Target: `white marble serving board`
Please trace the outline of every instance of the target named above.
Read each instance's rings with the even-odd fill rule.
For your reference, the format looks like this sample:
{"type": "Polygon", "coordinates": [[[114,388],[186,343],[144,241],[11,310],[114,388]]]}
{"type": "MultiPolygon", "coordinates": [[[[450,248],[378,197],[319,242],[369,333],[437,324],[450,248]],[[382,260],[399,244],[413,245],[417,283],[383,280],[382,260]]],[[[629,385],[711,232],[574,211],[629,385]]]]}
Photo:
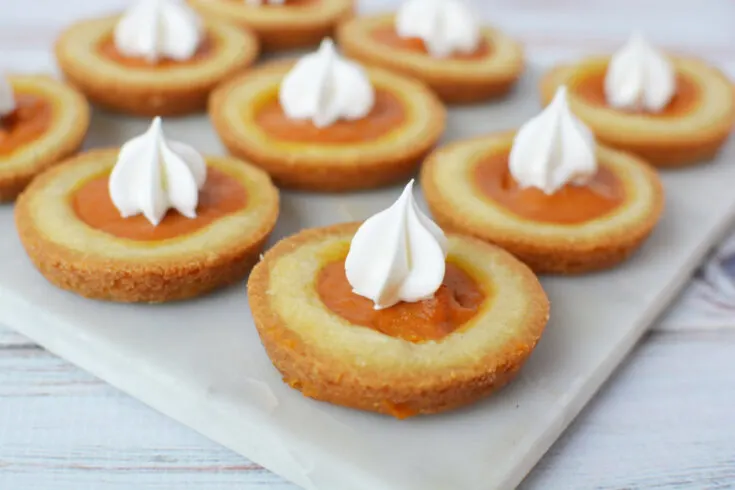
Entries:
{"type": "MultiPolygon", "coordinates": [[[[12,206],[0,207],[0,321],[149,405],[309,490],[484,490],[513,488],[572,420],[688,278],[709,248],[716,243],[735,216],[735,141],[731,141],[717,162],[702,167],[664,174],[668,205],[662,223],[638,255],[616,270],[580,277],[542,279],[552,303],[552,319],[540,344],[516,380],[491,399],[449,414],[401,421],[312,401],[284,385],[263,351],[249,313],[244,283],[196,301],[167,305],[118,305],[82,299],[48,285],[28,261],[14,232],[12,206]]],[[[389,204],[401,191],[398,186],[383,190],[349,195],[322,195],[286,192],[283,197],[282,213],[273,240],[303,228],[364,218],[389,204]]],[[[529,73],[508,100],[488,106],[451,110],[446,141],[514,127],[539,110],[535,88],[537,74],[529,73]]],[[[115,146],[143,130],[148,122],[95,113],[87,147],[115,146]]],[[[169,136],[188,141],[206,152],[219,153],[223,150],[204,117],[167,121],[165,127],[169,136]]]]}

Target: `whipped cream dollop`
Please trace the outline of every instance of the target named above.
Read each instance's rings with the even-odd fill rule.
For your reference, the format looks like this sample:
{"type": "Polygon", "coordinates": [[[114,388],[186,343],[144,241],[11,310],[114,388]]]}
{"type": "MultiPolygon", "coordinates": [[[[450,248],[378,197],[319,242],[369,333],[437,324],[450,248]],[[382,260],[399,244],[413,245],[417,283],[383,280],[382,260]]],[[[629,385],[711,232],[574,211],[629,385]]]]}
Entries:
{"type": "Polygon", "coordinates": [[[117,24],[114,31],[114,40],[116,48],[121,54],[132,57],[141,57],[152,63],[165,58],[183,62],[193,57],[202,42],[203,36],[202,22],[197,13],[182,0],[139,0],[126,12],[117,24]]]}
{"type": "Polygon", "coordinates": [[[353,238],[345,264],[347,279],[354,293],[372,300],[376,309],[388,308],[399,302],[415,302],[432,297],[442,284],[445,272],[445,261],[447,253],[447,240],[441,229],[418,208],[413,196],[413,181],[411,181],[396,202],[389,208],[371,217],[362,224],[353,238]]]}
{"type": "Polygon", "coordinates": [[[0,117],[6,116],[15,111],[16,107],[15,96],[13,88],[8,79],[4,76],[0,75],[0,117]]]}
{"type": "Polygon", "coordinates": [[[258,6],[266,4],[271,5],[285,5],[285,0],[245,0],[245,4],[249,5],[258,6]]]}
{"type": "Polygon", "coordinates": [[[399,36],[406,38],[419,38],[423,41],[428,52],[431,56],[439,58],[447,57],[456,54],[468,54],[473,52],[478,48],[481,38],[480,28],[472,11],[460,0],[406,0],[399,9],[396,16],[396,31],[399,36]]]}
{"type": "Polygon", "coordinates": [[[366,73],[360,65],[344,58],[337,52],[332,39],[324,39],[317,52],[305,56],[299,60],[285,77],[279,90],[279,101],[286,116],[295,120],[311,120],[316,127],[326,127],[341,119],[354,120],[364,118],[373,108],[375,98],[374,89],[366,73]]]}
{"type": "Polygon", "coordinates": [[[552,194],[567,184],[585,185],[597,172],[596,147],[593,133],[572,113],[568,104],[566,87],[562,86],[557,91],[551,103],[538,115],[528,121],[520,128],[515,137],[509,159],[509,169],[512,176],[521,188],[537,187],[547,194],[552,194]]]}
{"type": "Polygon", "coordinates": [[[112,202],[124,218],[142,214],[155,226],[159,224],[170,208],[189,218],[195,218],[198,203],[199,191],[205,183],[207,171],[205,160],[193,147],[180,142],[167,140],[163,132],[161,119],[156,117],[147,132],[123,144],[109,179],[109,191],[112,202]]]}
{"type": "Polygon", "coordinates": [[[676,93],[676,78],[675,71],[670,61],[644,39],[642,35],[635,33],[625,45],[612,56],[605,76],[604,87],[606,99],[609,105],[618,109],[634,111],[660,112],[666,107],[676,93]]]}

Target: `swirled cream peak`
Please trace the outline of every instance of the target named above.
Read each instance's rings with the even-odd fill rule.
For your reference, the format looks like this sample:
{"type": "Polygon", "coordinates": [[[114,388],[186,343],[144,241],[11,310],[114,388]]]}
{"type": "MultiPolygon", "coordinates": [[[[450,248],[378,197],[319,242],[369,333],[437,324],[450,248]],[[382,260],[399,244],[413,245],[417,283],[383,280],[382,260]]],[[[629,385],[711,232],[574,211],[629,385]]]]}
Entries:
{"type": "Polygon", "coordinates": [[[202,23],[197,13],[182,0],[139,0],[125,13],[115,27],[114,34],[115,47],[121,54],[132,57],[141,57],[151,62],[166,58],[184,62],[193,57],[202,41],[203,35],[202,23]]]}
{"type": "Polygon", "coordinates": [[[112,202],[124,218],[142,214],[156,227],[170,208],[189,218],[195,218],[198,203],[199,191],[205,183],[207,171],[205,160],[195,149],[183,143],[166,139],[162,129],[161,119],[156,117],[147,132],[123,144],[109,179],[109,191],[112,202]]]}
{"type": "Polygon", "coordinates": [[[406,38],[418,38],[422,40],[428,52],[431,56],[439,58],[446,57],[459,53],[472,53],[478,48],[481,38],[481,33],[476,18],[468,7],[460,0],[406,0],[399,9],[396,18],[396,31],[399,36],[406,38]]]}
{"type": "Polygon", "coordinates": [[[245,0],[245,3],[248,5],[258,6],[266,4],[271,5],[285,5],[286,0],[245,0]]]}
{"type": "Polygon", "coordinates": [[[413,196],[413,181],[411,181],[396,202],[389,208],[371,217],[362,224],[353,238],[345,264],[347,278],[355,293],[373,301],[376,309],[388,308],[399,302],[415,302],[432,297],[442,284],[445,272],[445,261],[447,253],[447,240],[441,229],[418,208],[413,196]]]}
{"type": "Polygon", "coordinates": [[[583,185],[596,174],[597,168],[595,139],[591,131],[572,113],[568,104],[566,87],[562,86],[557,91],[551,103],[538,115],[528,121],[520,128],[515,137],[509,159],[509,170],[515,181],[522,187],[537,187],[547,194],[552,194],[569,183],[583,185]]]}
{"type": "Polygon", "coordinates": [[[15,96],[13,88],[8,79],[4,76],[0,75],[0,117],[5,116],[15,111],[16,107],[15,96]]]}
{"type": "Polygon", "coordinates": [[[326,127],[341,119],[354,120],[363,118],[370,112],[374,104],[375,96],[373,87],[367,75],[361,66],[340,56],[331,39],[325,39],[317,52],[305,56],[299,60],[285,77],[280,87],[279,98],[283,110],[287,117],[296,120],[311,120],[316,127],[326,127]]]}
{"type": "Polygon", "coordinates": [[[609,63],[604,82],[604,87],[606,99],[609,105],[618,109],[634,111],[660,112],[666,107],[673,97],[676,91],[676,80],[675,71],[670,61],[644,39],[642,35],[635,33],[625,45],[613,55],[609,63]]]}

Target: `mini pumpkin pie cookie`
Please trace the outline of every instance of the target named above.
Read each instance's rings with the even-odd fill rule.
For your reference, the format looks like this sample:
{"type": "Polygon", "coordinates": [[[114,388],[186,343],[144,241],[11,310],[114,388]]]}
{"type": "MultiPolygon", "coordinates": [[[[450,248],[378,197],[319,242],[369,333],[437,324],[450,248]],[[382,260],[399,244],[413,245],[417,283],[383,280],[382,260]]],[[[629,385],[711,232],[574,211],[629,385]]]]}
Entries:
{"type": "Polygon", "coordinates": [[[640,35],[634,35],[622,49],[611,57],[590,58],[574,65],[559,66],[545,75],[540,86],[543,102],[548,103],[559,86],[566,85],[569,89],[571,109],[590,127],[601,143],[634,153],[658,167],[676,167],[702,162],[713,158],[728,137],[735,121],[735,96],[730,82],[720,71],[699,60],[679,57],[666,57],[653,48],[640,35]]]}
{"type": "Polygon", "coordinates": [[[497,30],[479,26],[473,13],[458,0],[439,0],[428,2],[424,0],[406,0],[395,15],[379,15],[355,18],[339,26],[338,41],[345,54],[366,63],[378,65],[416,78],[426,83],[445,101],[451,103],[471,103],[502,95],[509,91],[519,78],[524,68],[522,46],[497,30]]]}
{"type": "Polygon", "coordinates": [[[474,238],[451,234],[447,236],[415,206],[410,185],[394,205],[361,224],[345,224],[304,231],[277,244],[254,269],[248,284],[249,300],[255,323],[266,351],[286,383],[309,397],[349,407],[393,415],[399,418],[445,411],[475,402],[502,387],[514,377],[533,350],[547,323],[549,310],[548,300],[533,272],[505,251],[474,238]]]}
{"type": "Polygon", "coordinates": [[[516,135],[506,133],[450,144],[430,156],[422,169],[421,182],[427,202],[438,223],[447,229],[459,231],[497,244],[515,255],[539,273],[578,273],[611,267],[629,257],[647,238],[660,218],[664,204],[663,189],[656,173],[642,160],[632,155],[595,144],[593,134],[570,112],[563,87],[545,111],[525,124],[516,135]]]}
{"type": "Polygon", "coordinates": [[[47,76],[14,75],[7,78],[0,76],[0,202],[12,200],[24,189],[37,174],[76,151],[81,145],[88,129],[90,115],[87,101],[74,89],[47,76]]]}
{"type": "Polygon", "coordinates": [[[430,90],[417,81],[376,68],[364,68],[339,56],[330,40],[325,40],[318,52],[308,55],[297,62],[275,62],[256,68],[220,87],[213,93],[209,108],[211,119],[224,144],[235,155],[249,160],[268,171],[279,186],[320,191],[342,191],[375,187],[398,181],[410,176],[439,139],[445,127],[446,111],[430,90]]]}
{"type": "Polygon", "coordinates": [[[189,0],[190,4],[204,15],[237,24],[256,33],[265,49],[270,51],[309,47],[316,45],[325,37],[332,36],[336,25],[352,16],[355,8],[355,0],[189,0]]]}
{"type": "Polygon", "coordinates": [[[274,226],[278,215],[278,193],[265,172],[232,158],[202,157],[191,146],[165,139],[158,118],[147,132],[125,144],[120,150],[97,150],[79,155],[45,173],[33,182],[18,200],[15,216],[20,239],[34,265],[54,285],[89,298],[126,302],[160,302],[190,298],[243,279],[257,260],[263,246],[274,226]]]}
{"type": "Polygon", "coordinates": [[[253,63],[258,53],[258,43],[253,34],[223,22],[213,21],[203,22],[194,11],[180,0],[139,0],[123,16],[81,21],[71,26],[61,35],[56,44],[56,54],[59,65],[65,76],[96,104],[115,111],[144,116],[181,115],[205,109],[208,96],[215,86],[253,63]]]}

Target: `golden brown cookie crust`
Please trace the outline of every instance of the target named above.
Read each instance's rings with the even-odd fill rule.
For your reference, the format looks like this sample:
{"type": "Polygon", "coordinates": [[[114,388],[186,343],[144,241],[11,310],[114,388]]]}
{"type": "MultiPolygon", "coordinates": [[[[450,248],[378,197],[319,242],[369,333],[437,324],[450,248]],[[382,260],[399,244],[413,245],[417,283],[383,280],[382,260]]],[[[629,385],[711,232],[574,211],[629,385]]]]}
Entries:
{"type": "Polygon", "coordinates": [[[642,160],[632,155],[601,146],[597,148],[598,162],[616,175],[625,188],[625,201],[610,214],[578,225],[564,225],[529,221],[514,214],[482,194],[474,183],[474,167],[487,156],[497,152],[508,152],[512,144],[513,133],[499,133],[492,135],[454,143],[437,150],[429,157],[422,168],[421,185],[427,202],[436,221],[446,229],[468,234],[501,246],[527,264],[537,273],[574,274],[609,268],[625,260],[642,245],[660,219],[664,204],[664,190],[656,173],[642,160]]]}
{"type": "Polygon", "coordinates": [[[226,216],[199,230],[184,236],[158,242],[143,242],[119,238],[89,227],[77,217],[68,198],[81,183],[109,171],[114,165],[119,149],[91,151],[74,157],[45,173],[33,182],[20,197],[15,209],[16,226],[22,243],[35,266],[53,285],[89,298],[122,302],[161,302],[185,299],[200,295],[243,279],[257,260],[263,246],[274,226],[278,215],[278,192],[264,172],[237,159],[207,156],[207,164],[235,178],[245,187],[247,194],[247,208],[226,216]]]}
{"type": "Polygon", "coordinates": [[[471,274],[482,287],[491,288],[492,294],[475,317],[458,331],[437,342],[414,343],[388,336],[365,327],[357,326],[328,310],[318,298],[314,284],[314,277],[325,263],[337,256],[344,256],[359,224],[351,223],[303,231],[278,243],[253,270],[248,283],[249,300],[255,323],[267,353],[288,384],[309,397],[349,407],[392,415],[401,418],[414,415],[438,413],[472,403],[494,392],[513,378],[534,348],[548,320],[549,306],[547,298],[537,279],[527,267],[499,248],[472,238],[456,235],[449,235],[449,258],[471,274]]]}
{"type": "MultiPolygon", "coordinates": [[[[575,94],[573,88],[568,91],[571,109],[592,129],[599,141],[606,145],[636,154],[657,167],[666,168],[680,167],[705,162],[714,158],[729,136],[735,123],[735,97],[731,83],[721,71],[699,60],[690,58],[671,58],[676,71],[698,85],[699,99],[692,111],[683,115],[664,118],[652,118],[645,115],[630,114],[610,108],[592,105],[575,94]]],[[[543,78],[540,84],[542,103],[548,104],[559,86],[565,84],[573,85],[574,78],[592,70],[604,69],[609,62],[610,57],[590,58],[575,65],[563,65],[550,70],[543,78]]]]}
{"type": "Polygon", "coordinates": [[[205,28],[214,45],[209,57],[199,61],[158,69],[137,69],[123,66],[101,55],[96,48],[102,40],[111,35],[120,16],[82,21],[72,25],[60,35],[55,48],[58,64],[67,79],[76,86],[94,103],[111,110],[139,116],[176,116],[204,110],[210,92],[220,83],[251,65],[257,57],[259,49],[258,41],[251,32],[220,22],[206,22],[205,28]]]}
{"type": "Polygon", "coordinates": [[[90,113],[89,106],[86,100],[78,91],[63,83],[43,75],[15,75],[7,78],[16,93],[37,95],[52,103],[52,121],[49,129],[36,140],[9,154],[0,157],[0,202],[14,200],[36,175],[77,151],[82,144],[89,125],[90,113]]]}
{"type": "Polygon", "coordinates": [[[355,0],[321,0],[308,5],[282,7],[278,6],[267,6],[261,7],[245,5],[245,2],[232,2],[221,0],[189,0],[190,5],[205,16],[226,21],[254,31],[258,37],[265,51],[276,51],[315,46],[324,38],[333,36],[336,25],[354,15],[355,0]]]}
{"type": "Polygon", "coordinates": [[[282,79],[293,65],[293,61],[277,61],[255,68],[217,88],[210,99],[209,112],[213,124],[224,144],[232,154],[253,162],[268,172],[279,186],[298,189],[337,192],[378,187],[408,178],[441,137],[445,127],[446,111],[434,94],[420,82],[377,68],[366,68],[371,81],[377,88],[389,91],[400,99],[406,108],[407,119],[403,124],[386,135],[374,140],[346,145],[290,142],[279,140],[265,133],[256,123],[255,117],[263,99],[276,90],[282,79]]]}
{"type": "Polygon", "coordinates": [[[372,32],[377,28],[394,25],[395,17],[392,13],[367,17],[357,17],[340,25],[338,29],[337,38],[341,49],[349,56],[366,63],[384,67],[421,80],[432,88],[443,101],[450,103],[472,103],[504,95],[510,90],[520,77],[524,68],[523,51],[521,45],[495,29],[483,28],[482,35],[493,48],[492,55],[479,60],[441,59],[434,59],[424,54],[388,48],[373,39],[372,32]]]}

